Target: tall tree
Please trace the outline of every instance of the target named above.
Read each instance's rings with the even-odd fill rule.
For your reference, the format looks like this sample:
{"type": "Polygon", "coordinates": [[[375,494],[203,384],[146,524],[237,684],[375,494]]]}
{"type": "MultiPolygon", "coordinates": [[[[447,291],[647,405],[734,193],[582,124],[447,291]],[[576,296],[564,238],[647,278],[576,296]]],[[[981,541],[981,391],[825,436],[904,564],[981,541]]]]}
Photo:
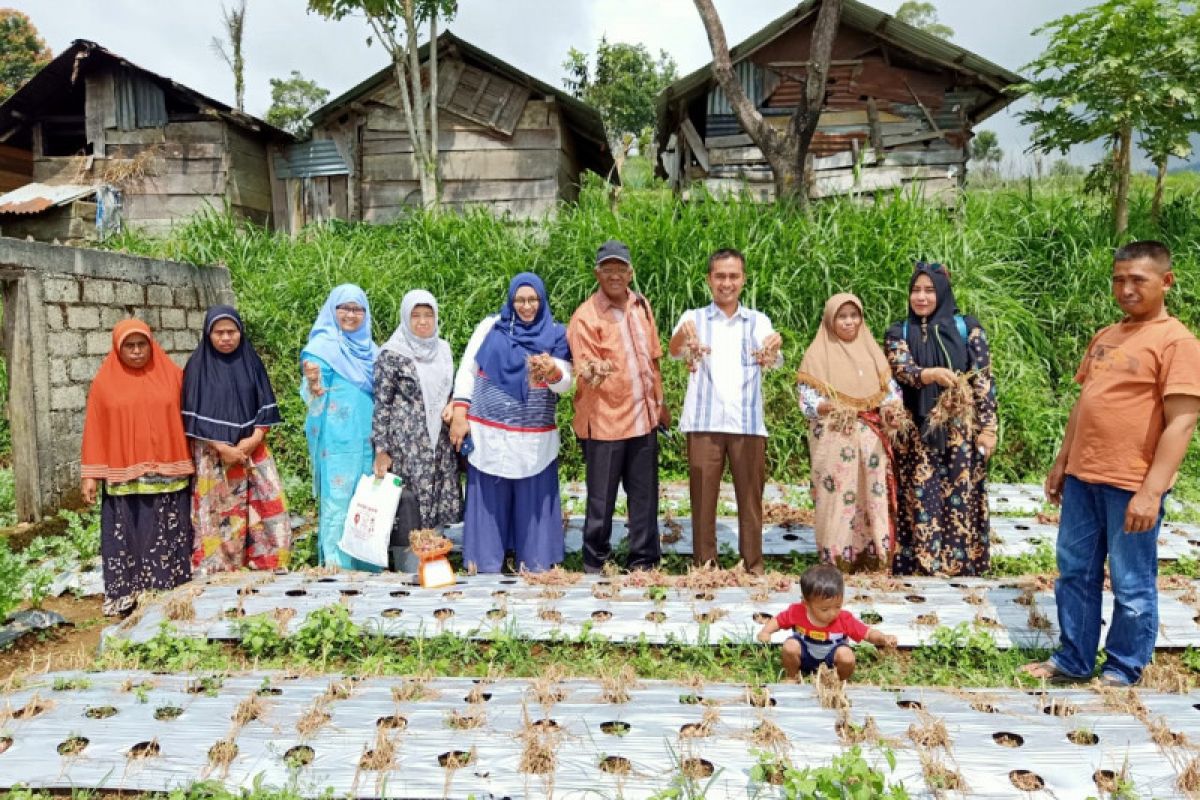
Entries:
{"type": "Polygon", "coordinates": [[[832,49],[841,16],[842,0],[821,0],[812,36],[810,59],[807,63],[799,102],[784,129],[780,130],[768,124],[740,85],[735,74],[724,29],[712,0],[694,0],[707,34],[714,59],[712,69],[714,76],[726,95],[742,128],[762,152],[772,170],[777,201],[805,205],[808,198],[805,164],[813,136],[816,131],[824,102],[832,49]]]}
{"type": "Polygon", "coordinates": [[[948,40],[954,36],[954,30],[948,26],[939,22],[936,8],[934,3],[920,0],[906,0],[897,10],[894,15],[896,19],[940,38],[948,40]]]}
{"type": "Polygon", "coordinates": [[[609,43],[606,37],[601,37],[594,56],[595,68],[590,67],[588,54],[571,47],[563,66],[567,73],[563,84],[574,95],[598,109],[605,123],[612,151],[621,160],[633,142],[644,138],[647,131],[653,131],[656,119],[655,103],[657,94],[677,78],[677,62],[665,51],[660,50],[657,62],[643,44],[609,43]]]}
{"type": "Polygon", "coordinates": [[[52,53],[26,14],[11,9],[0,9],[0,102],[9,97],[52,59],[52,53]]]}
{"type": "Polygon", "coordinates": [[[1112,195],[1114,228],[1118,237],[1128,229],[1128,199],[1135,134],[1164,128],[1163,117],[1171,120],[1169,127],[1195,130],[1196,87],[1200,85],[1200,47],[1197,43],[1200,12],[1178,0],[1110,0],[1076,14],[1064,16],[1033,32],[1049,35],[1050,42],[1043,54],[1025,68],[1034,78],[1013,90],[1032,93],[1037,105],[1019,116],[1024,123],[1034,125],[1031,150],[1066,153],[1073,145],[1097,141],[1112,142],[1112,195]]]}
{"type": "Polygon", "coordinates": [[[309,113],[323,104],[330,93],[313,81],[305,79],[300,72],[293,70],[288,78],[278,79],[270,78],[271,96],[271,105],[265,116],[266,121],[301,138],[308,134],[310,127],[307,117],[309,113]]]}
{"type": "Polygon", "coordinates": [[[987,130],[983,130],[976,133],[970,144],[970,152],[971,160],[979,163],[981,173],[989,175],[994,173],[1003,158],[1003,152],[999,145],[997,133],[987,130]]]}
{"type": "Polygon", "coordinates": [[[229,8],[221,6],[222,22],[227,40],[214,37],[212,41],[213,50],[227,63],[233,74],[235,87],[236,106],[239,111],[244,111],[244,66],[243,45],[247,0],[241,0],[238,4],[229,8]]]}
{"type": "Polygon", "coordinates": [[[439,17],[450,21],[457,12],[458,0],[308,0],[308,9],[330,19],[339,20],[351,15],[364,17],[373,32],[367,43],[378,42],[388,50],[402,103],[402,110],[413,146],[412,161],[419,180],[423,205],[433,210],[440,204],[440,172],[437,141],[438,115],[436,98],[438,82],[438,59],[437,46],[439,17]],[[419,49],[419,27],[426,24],[429,31],[428,79],[423,81],[419,49]]]}

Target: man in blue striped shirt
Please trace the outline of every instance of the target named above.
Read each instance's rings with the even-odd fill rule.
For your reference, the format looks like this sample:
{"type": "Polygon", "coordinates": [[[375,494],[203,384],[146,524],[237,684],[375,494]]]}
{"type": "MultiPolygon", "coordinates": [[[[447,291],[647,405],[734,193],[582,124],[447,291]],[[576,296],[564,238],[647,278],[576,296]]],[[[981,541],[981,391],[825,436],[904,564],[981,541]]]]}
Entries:
{"type": "Polygon", "coordinates": [[[707,281],[713,298],[709,306],[684,312],[675,328],[668,348],[671,357],[686,360],[690,373],[680,428],[687,435],[693,536],[693,556],[696,566],[717,562],[716,511],[722,474],[728,461],[735,489],[739,520],[739,553],[748,572],[762,573],[762,499],[765,482],[765,448],[767,432],[763,413],[762,382],[764,370],[782,365],[781,338],[766,315],[741,305],[740,296],[746,280],[745,257],[736,249],[721,249],[709,257],[707,281]]]}

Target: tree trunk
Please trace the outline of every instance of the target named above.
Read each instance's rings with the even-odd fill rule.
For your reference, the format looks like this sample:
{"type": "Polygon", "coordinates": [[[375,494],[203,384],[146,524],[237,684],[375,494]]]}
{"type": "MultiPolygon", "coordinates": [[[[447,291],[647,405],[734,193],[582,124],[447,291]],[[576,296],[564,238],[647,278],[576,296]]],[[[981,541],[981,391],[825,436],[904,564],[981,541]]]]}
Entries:
{"type": "Polygon", "coordinates": [[[807,199],[806,160],[812,140],[819,125],[820,116],[823,109],[832,49],[839,25],[842,0],[822,0],[821,5],[813,31],[809,63],[806,70],[805,85],[800,104],[789,120],[788,135],[796,140],[794,170],[801,178],[799,197],[803,203],[807,199]]]}
{"type": "Polygon", "coordinates": [[[1160,220],[1161,210],[1168,167],[1168,156],[1164,155],[1156,162],[1157,171],[1155,187],[1152,204],[1151,213],[1152,220],[1157,224],[1160,220]]]}
{"type": "Polygon", "coordinates": [[[1118,137],[1118,145],[1117,158],[1114,167],[1116,171],[1116,187],[1114,203],[1114,231],[1117,236],[1121,236],[1127,231],[1129,218],[1128,203],[1128,197],[1131,175],[1131,162],[1132,130],[1131,126],[1127,124],[1121,128],[1118,137]]]}
{"type": "MultiPolygon", "coordinates": [[[[425,94],[422,85],[418,36],[415,17],[416,13],[415,0],[403,0],[403,9],[407,50],[409,62],[408,70],[410,78],[415,128],[421,137],[413,141],[419,166],[418,174],[423,208],[433,209],[437,203],[437,161],[431,159],[430,139],[436,139],[436,132],[426,131],[425,94]]],[[[436,49],[436,43],[432,43],[430,49],[432,54],[436,49]]]]}
{"type": "Polygon", "coordinates": [[[432,203],[433,208],[440,208],[442,186],[440,177],[438,105],[439,84],[438,77],[438,63],[439,59],[437,15],[436,11],[430,15],[430,67],[429,112],[430,150],[434,189],[434,195],[432,203]]]}
{"type": "Polygon", "coordinates": [[[725,93],[742,128],[761,151],[772,169],[777,201],[806,204],[808,196],[804,170],[809,147],[818,124],[823,105],[830,58],[840,16],[842,0],[822,0],[813,34],[811,53],[801,102],[792,116],[784,133],[767,124],[741,86],[734,71],[724,30],[712,0],[693,0],[706,30],[713,56],[712,74],[725,93]]]}

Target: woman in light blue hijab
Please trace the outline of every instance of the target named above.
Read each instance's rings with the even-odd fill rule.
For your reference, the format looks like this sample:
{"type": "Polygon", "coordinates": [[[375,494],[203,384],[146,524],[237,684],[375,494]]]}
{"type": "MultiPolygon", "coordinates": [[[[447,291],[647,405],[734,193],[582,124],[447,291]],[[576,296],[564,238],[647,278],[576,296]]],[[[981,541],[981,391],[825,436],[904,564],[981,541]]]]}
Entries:
{"type": "Polygon", "coordinates": [[[338,546],[349,505],[360,476],[372,473],[374,454],[370,438],[374,406],[374,366],[379,349],[371,337],[371,317],[367,298],[361,287],[344,283],[334,288],[322,307],[301,354],[303,379],[300,392],[308,407],[305,428],[313,474],[313,487],[319,509],[318,554],[320,564],[376,572],[379,568],[348,556],[338,546]]]}

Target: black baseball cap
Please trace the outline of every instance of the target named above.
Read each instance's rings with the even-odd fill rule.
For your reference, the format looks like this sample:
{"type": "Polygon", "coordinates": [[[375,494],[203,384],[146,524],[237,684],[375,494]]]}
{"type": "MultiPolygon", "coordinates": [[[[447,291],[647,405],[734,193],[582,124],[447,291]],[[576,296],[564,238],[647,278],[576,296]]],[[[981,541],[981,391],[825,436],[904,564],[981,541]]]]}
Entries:
{"type": "Polygon", "coordinates": [[[607,241],[600,246],[597,252],[596,261],[597,266],[608,260],[619,260],[627,265],[631,265],[631,258],[628,246],[619,240],[612,239],[607,241]]]}

